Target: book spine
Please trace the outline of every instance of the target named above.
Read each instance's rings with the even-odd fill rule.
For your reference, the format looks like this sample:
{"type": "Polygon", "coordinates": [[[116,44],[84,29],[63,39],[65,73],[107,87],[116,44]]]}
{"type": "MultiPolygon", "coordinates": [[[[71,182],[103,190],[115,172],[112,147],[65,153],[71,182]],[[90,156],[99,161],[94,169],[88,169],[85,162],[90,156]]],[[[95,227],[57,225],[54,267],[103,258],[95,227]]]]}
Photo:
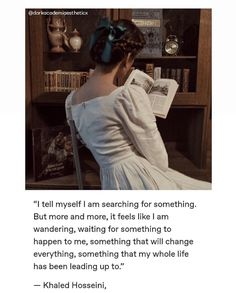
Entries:
{"type": "Polygon", "coordinates": [[[71,72],[70,76],[71,80],[70,91],[75,89],[75,72],[71,72]]]}
{"type": "Polygon", "coordinates": [[[52,90],[54,93],[56,90],[57,75],[57,74],[54,70],[52,77],[53,75],[53,80],[52,83],[53,81],[52,90]]]}
{"type": "Polygon", "coordinates": [[[155,67],[154,70],[154,80],[162,78],[161,77],[161,72],[162,74],[161,67],[155,67]]]}
{"type": "Polygon", "coordinates": [[[74,74],[70,71],[68,75],[69,78],[68,91],[71,91],[72,89],[72,74],[74,74]]]}
{"type": "Polygon", "coordinates": [[[65,75],[63,70],[61,73],[61,91],[64,92],[65,90],[65,75]]]}
{"type": "Polygon", "coordinates": [[[64,71],[59,70],[55,71],[45,71],[43,72],[44,84],[44,91],[47,92],[68,92],[72,90],[80,88],[88,79],[89,77],[89,72],[71,71],[64,71]]]}
{"type": "Polygon", "coordinates": [[[170,68],[166,68],[165,78],[168,78],[166,79],[170,78],[170,73],[171,69],[170,68]]]}
{"type": "Polygon", "coordinates": [[[53,80],[53,73],[51,70],[49,73],[48,71],[49,77],[49,92],[53,91],[52,90],[53,80]]]}
{"type": "Polygon", "coordinates": [[[55,75],[55,91],[57,92],[59,89],[59,83],[58,85],[59,79],[59,74],[56,70],[55,75]]]}
{"type": "Polygon", "coordinates": [[[57,86],[58,88],[57,89],[60,93],[62,90],[62,71],[60,71],[62,70],[58,71],[58,75],[57,86]]]}
{"type": "Polygon", "coordinates": [[[68,92],[69,90],[69,72],[65,72],[65,91],[68,92]]]}
{"type": "Polygon", "coordinates": [[[154,64],[152,63],[147,63],[146,65],[146,69],[145,70],[146,74],[147,74],[152,78],[154,78],[154,64]]]}
{"type": "Polygon", "coordinates": [[[181,90],[181,76],[182,70],[183,69],[179,68],[177,69],[176,70],[176,82],[177,82],[179,86],[177,91],[180,92],[181,90]]]}
{"type": "Polygon", "coordinates": [[[75,88],[75,79],[74,81],[75,72],[71,72],[71,89],[69,90],[74,90],[75,88]]]}
{"type": "Polygon", "coordinates": [[[78,89],[80,86],[80,72],[76,72],[76,88],[78,89]]]}
{"type": "Polygon", "coordinates": [[[176,69],[174,68],[173,67],[170,71],[170,78],[174,80],[176,80],[176,69]]]}
{"type": "Polygon", "coordinates": [[[189,90],[189,79],[190,69],[186,68],[184,68],[183,71],[183,81],[182,88],[182,92],[188,92],[189,90]]]}
{"type": "Polygon", "coordinates": [[[161,71],[161,78],[165,79],[166,77],[166,68],[163,68],[161,71]]]}

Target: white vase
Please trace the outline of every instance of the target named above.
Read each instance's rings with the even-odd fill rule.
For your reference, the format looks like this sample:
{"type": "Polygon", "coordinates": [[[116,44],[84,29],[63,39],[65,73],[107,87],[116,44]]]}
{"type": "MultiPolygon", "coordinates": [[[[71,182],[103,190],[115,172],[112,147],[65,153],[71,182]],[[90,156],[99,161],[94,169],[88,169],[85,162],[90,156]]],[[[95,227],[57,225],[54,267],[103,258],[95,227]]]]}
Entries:
{"type": "Polygon", "coordinates": [[[76,52],[80,52],[79,51],[82,45],[82,38],[81,38],[79,33],[75,28],[72,33],[72,35],[69,40],[69,43],[72,49],[72,51],[76,52]]]}

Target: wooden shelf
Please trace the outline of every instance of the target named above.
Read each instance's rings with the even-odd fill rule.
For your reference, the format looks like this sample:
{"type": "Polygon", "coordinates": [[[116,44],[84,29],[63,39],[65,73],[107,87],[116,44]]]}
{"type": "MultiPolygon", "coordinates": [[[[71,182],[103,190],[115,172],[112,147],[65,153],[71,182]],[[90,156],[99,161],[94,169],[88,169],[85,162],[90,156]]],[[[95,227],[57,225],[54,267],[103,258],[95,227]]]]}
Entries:
{"type": "Polygon", "coordinates": [[[72,61],[79,59],[83,60],[84,57],[82,53],[80,52],[61,52],[55,53],[57,52],[52,52],[48,51],[43,53],[44,57],[54,60],[60,59],[65,60],[74,60],[72,61]]]}
{"type": "Polygon", "coordinates": [[[196,92],[177,92],[172,104],[172,107],[179,105],[178,106],[194,105],[198,105],[197,95],[196,92]]]}
{"type": "Polygon", "coordinates": [[[43,93],[33,100],[33,104],[35,104],[43,106],[53,106],[57,105],[60,106],[64,106],[66,97],[70,93],[68,92],[45,92],[43,93]]]}
{"type": "Polygon", "coordinates": [[[159,56],[161,57],[157,57],[153,59],[154,58],[137,58],[136,60],[140,62],[144,61],[145,63],[148,60],[152,60],[167,59],[176,59],[174,60],[181,59],[197,59],[197,56],[159,56]]]}
{"type": "MultiPolygon", "coordinates": [[[[53,106],[51,107],[58,106],[64,106],[66,97],[70,93],[68,92],[45,92],[37,97],[32,103],[37,105],[44,106],[53,106]]],[[[192,105],[190,104],[196,105],[196,93],[194,92],[178,92],[173,102],[173,106],[178,105],[192,105]]]]}
{"type": "MultiPolygon", "coordinates": [[[[172,56],[168,55],[164,55],[159,57],[153,58],[138,58],[135,60],[144,60],[144,61],[148,59],[155,59],[153,60],[160,59],[197,59],[197,56],[181,55],[172,56]]],[[[46,51],[45,50],[44,55],[52,56],[56,57],[67,56],[73,57],[74,56],[78,57],[80,54],[80,52],[72,52],[68,51],[62,52],[54,52],[46,51]]]]}
{"type": "Polygon", "coordinates": [[[69,55],[73,55],[71,56],[75,55],[77,56],[81,53],[79,52],[66,51],[64,52],[58,52],[44,51],[43,53],[47,55],[56,56],[69,55]]]}

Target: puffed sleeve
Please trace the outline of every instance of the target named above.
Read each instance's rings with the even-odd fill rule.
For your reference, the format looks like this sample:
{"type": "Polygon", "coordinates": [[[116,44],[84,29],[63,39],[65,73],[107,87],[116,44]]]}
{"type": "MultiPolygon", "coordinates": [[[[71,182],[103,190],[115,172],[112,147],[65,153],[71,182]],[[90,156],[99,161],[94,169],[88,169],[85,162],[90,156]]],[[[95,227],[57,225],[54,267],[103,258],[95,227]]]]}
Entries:
{"type": "Polygon", "coordinates": [[[119,97],[117,97],[115,104],[115,110],[120,119],[125,131],[139,153],[143,156],[153,165],[159,168],[165,172],[168,168],[168,156],[162,139],[157,127],[156,123],[156,119],[152,111],[150,102],[148,97],[146,93],[141,87],[134,85],[129,85],[128,87],[124,88],[119,97]]]}

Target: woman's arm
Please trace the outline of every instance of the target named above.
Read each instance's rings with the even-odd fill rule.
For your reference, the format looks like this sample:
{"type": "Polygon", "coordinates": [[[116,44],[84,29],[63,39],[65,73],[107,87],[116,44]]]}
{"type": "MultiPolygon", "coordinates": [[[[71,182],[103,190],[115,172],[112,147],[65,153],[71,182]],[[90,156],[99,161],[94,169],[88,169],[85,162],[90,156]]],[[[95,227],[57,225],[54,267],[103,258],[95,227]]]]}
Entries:
{"type": "Polygon", "coordinates": [[[123,90],[120,97],[117,98],[115,106],[116,111],[122,122],[124,129],[131,141],[134,145],[139,153],[143,156],[153,165],[159,168],[165,172],[168,168],[168,156],[162,139],[157,127],[156,123],[156,119],[152,111],[150,103],[149,98],[146,93],[142,88],[138,86],[132,85],[123,90]]]}

